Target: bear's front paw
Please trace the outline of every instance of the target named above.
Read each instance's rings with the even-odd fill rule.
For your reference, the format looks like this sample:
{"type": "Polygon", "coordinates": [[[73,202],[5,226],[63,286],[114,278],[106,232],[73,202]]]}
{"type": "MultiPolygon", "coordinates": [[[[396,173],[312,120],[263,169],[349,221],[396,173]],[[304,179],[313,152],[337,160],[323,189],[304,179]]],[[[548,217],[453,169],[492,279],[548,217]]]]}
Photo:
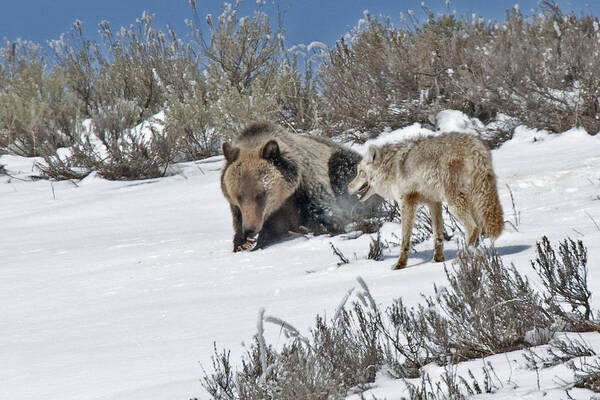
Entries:
{"type": "Polygon", "coordinates": [[[245,242],[246,241],[245,238],[241,237],[242,236],[235,235],[233,239],[233,252],[237,252],[242,250],[241,247],[245,242]]]}
{"type": "Polygon", "coordinates": [[[234,243],[234,252],[243,251],[251,251],[255,249],[258,243],[258,239],[259,235],[258,233],[254,235],[245,239],[244,243],[237,245],[237,247],[234,243]]]}

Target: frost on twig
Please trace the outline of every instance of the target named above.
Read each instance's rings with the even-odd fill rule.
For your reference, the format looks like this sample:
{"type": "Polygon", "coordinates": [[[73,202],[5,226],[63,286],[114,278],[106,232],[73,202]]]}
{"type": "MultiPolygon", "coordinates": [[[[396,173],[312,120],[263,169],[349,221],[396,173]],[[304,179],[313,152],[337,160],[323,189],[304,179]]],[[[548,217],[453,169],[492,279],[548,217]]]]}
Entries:
{"type": "Polygon", "coordinates": [[[366,298],[372,310],[376,311],[377,309],[376,303],[370,292],[370,291],[366,283],[363,279],[363,278],[359,276],[359,277],[356,278],[363,290],[358,294],[359,298],[364,302],[363,298],[366,298]]]}
{"type": "Polygon", "coordinates": [[[289,323],[279,318],[272,316],[264,316],[264,321],[280,326],[283,331],[288,338],[296,338],[302,341],[309,346],[310,343],[308,339],[302,335],[300,333],[296,328],[289,323]]]}
{"type": "Polygon", "coordinates": [[[259,344],[260,356],[260,360],[263,373],[262,375],[263,379],[266,379],[267,367],[266,344],[264,336],[264,324],[263,326],[265,309],[261,308],[259,311],[259,314],[257,322],[257,334],[256,336],[259,344]]]}
{"type": "Polygon", "coordinates": [[[353,288],[349,289],[340,302],[337,307],[334,316],[333,320],[336,321],[338,320],[344,307],[352,293],[354,292],[355,288],[356,287],[351,287],[353,288]]]}

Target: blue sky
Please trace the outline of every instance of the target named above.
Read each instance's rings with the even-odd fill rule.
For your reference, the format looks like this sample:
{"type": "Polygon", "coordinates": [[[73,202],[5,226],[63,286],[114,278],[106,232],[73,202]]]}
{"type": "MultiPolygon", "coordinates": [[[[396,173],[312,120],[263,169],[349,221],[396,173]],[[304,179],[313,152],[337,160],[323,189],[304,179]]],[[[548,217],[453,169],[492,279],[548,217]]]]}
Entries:
{"type": "MultiPolygon", "coordinates": [[[[82,20],[86,37],[96,39],[97,25],[101,20],[108,20],[113,28],[130,25],[144,10],[156,14],[155,25],[162,29],[167,23],[173,27],[180,38],[186,39],[189,32],[183,20],[192,16],[188,0],[55,0],[3,1],[0,17],[0,38],[12,39],[21,38],[44,44],[50,39],[57,39],[60,34],[69,30],[76,19],[82,20]]],[[[301,43],[307,44],[316,40],[332,44],[361,18],[363,10],[367,9],[373,14],[383,14],[398,22],[400,13],[411,9],[419,12],[421,0],[345,0],[341,1],[321,0],[267,0],[264,9],[271,15],[277,7],[284,12],[284,26],[286,30],[286,46],[301,43]]],[[[525,13],[538,4],[537,0],[508,1],[504,0],[450,0],[450,10],[455,10],[460,15],[470,15],[474,13],[488,19],[503,19],[505,10],[517,3],[525,13]]],[[[600,0],[559,0],[559,4],[564,11],[574,11],[578,14],[585,13],[600,15],[600,0]]],[[[202,17],[208,13],[219,15],[223,0],[196,0],[198,11],[202,17]]],[[[445,0],[425,0],[426,4],[435,12],[445,11],[445,0]]],[[[250,13],[256,6],[256,0],[244,0],[241,7],[242,12],[250,13]]]]}

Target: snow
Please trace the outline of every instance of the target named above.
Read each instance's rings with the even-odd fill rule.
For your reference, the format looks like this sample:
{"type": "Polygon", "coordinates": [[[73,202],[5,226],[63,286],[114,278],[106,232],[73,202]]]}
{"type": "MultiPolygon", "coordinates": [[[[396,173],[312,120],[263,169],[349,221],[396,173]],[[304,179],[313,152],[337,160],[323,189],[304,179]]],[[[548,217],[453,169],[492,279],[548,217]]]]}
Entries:
{"type": "MultiPolygon", "coordinates": [[[[494,393],[479,394],[471,397],[477,399],[510,400],[517,399],[547,399],[556,400],[568,398],[564,391],[574,373],[564,364],[537,370],[528,366],[522,351],[514,351],[460,363],[450,370],[434,364],[426,365],[424,373],[429,375],[434,382],[440,380],[443,375],[449,372],[465,377],[468,384],[472,385],[473,379],[469,377],[469,369],[483,390],[483,368],[487,369],[492,377],[492,383],[495,387],[494,393]]],[[[399,399],[403,396],[408,396],[406,382],[416,385],[420,384],[420,379],[408,379],[404,381],[391,378],[389,371],[384,370],[379,372],[376,381],[376,387],[364,393],[365,398],[375,398],[399,399]]],[[[600,346],[600,335],[596,333],[585,333],[581,334],[564,334],[557,339],[568,336],[574,340],[583,341],[597,350],[600,346]]],[[[587,400],[593,398],[593,393],[588,390],[569,387],[569,395],[574,399],[587,400]]],[[[533,348],[536,353],[542,356],[546,354],[549,346],[545,345],[533,348]]],[[[348,396],[348,400],[360,400],[360,395],[348,396]]],[[[585,360],[581,358],[573,361],[579,363],[585,360]]],[[[591,361],[589,356],[586,361],[591,361]]]]}
{"type": "Polygon", "coordinates": [[[382,132],[378,137],[361,144],[352,144],[350,147],[355,151],[364,156],[367,153],[369,145],[374,145],[379,146],[390,143],[396,143],[420,137],[439,135],[441,132],[432,131],[423,127],[420,123],[416,123],[398,130],[382,132]]]}
{"type": "MultiPolygon", "coordinates": [[[[160,111],[146,120],[137,125],[130,130],[129,134],[122,139],[126,143],[120,143],[120,149],[125,144],[131,145],[133,143],[147,144],[152,140],[155,135],[163,135],[166,121],[164,111],[160,111]]],[[[107,147],[95,131],[93,120],[88,118],[82,121],[79,127],[79,137],[82,142],[89,141],[93,151],[100,160],[108,158],[110,155],[107,147]]],[[[71,148],[61,148],[57,150],[57,155],[65,162],[72,154],[71,148]]]]}
{"type": "MultiPolygon", "coordinates": [[[[396,143],[421,137],[436,136],[445,133],[462,133],[474,135],[478,135],[480,131],[484,131],[486,127],[478,120],[474,118],[470,118],[462,112],[457,110],[442,110],[435,115],[432,119],[436,126],[436,130],[427,129],[420,124],[416,123],[406,127],[392,131],[385,131],[373,139],[361,144],[352,144],[350,147],[362,155],[367,153],[369,145],[375,145],[379,146],[390,143],[396,143]]],[[[501,122],[508,118],[501,116],[501,122]]],[[[494,122],[494,126],[499,122],[494,122]]]]}
{"type": "MultiPolygon", "coordinates": [[[[384,307],[400,295],[408,306],[421,301],[421,293],[432,293],[433,284],[445,284],[443,264],[430,262],[433,248],[430,240],[418,245],[405,270],[391,271],[399,250],[396,246],[386,252],[384,262],[366,260],[371,235],[294,238],[251,253],[233,253],[231,219],[228,205],[220,192],[219,175],[224,159],[219,157],[177,165],[178,173],[164,178],[140,181],[107,181],[93,174],[80,182],[30,181],[37,160],[5,155],[0,160],[9,175],[0,175],[0,322],[1,399],[93,400],[208,398],[200,384],[202,365],[210,371],[213,342],[232,350],[231,359],[237,361],[257,331],[257,315],[262,307],[267,315],[287,321],[306,337],[317,313],[333,318],[338,306],[352,288],[361,289],[355,278],[363,277],[376,301],[384,307]],[[339,267],[328,243],[332,243],[352,261],[339,267]]],[[[559,135],[519,126],[513,139],[492,152],[505,219],[514,223],[518,231],[509,226],[495,243],[501,256],[538,284],[528,261],[534,257],[536,241],[546,234],[554,244],[567,236],[583,240],[588,249],[589,280],[594,308],[600,307],[600,231],[593,222],[600,223],[600,135],[592,136],[577,128],[559,135]],[[516,201],[513,211],[509,187],[516,201]]],[[[539,388],[535,371],[526,368],[520,351],[459,364],[458,373],[471,369],[476,377],[481,377],[481,367],[490,362],[503,385],[493,394],[481,395],[477,398],[565,398],[562,382],[571,380],[573,372],[561,365],[539,371],[539,388]]],[[[406,383],[382,371],[366,396],[393,399],[406,395],[406,383]]],[[[403,140],[410,135],[437,134],[417,124],[379,136],[373,143],[403,140]]],[[[264,325],[266,342],[277,345],[286,340],[277,325],[264,325]]],[[[471,129],[459,114],[447,113],[437,121],[441,129],[453,124],[471,129]]],[[[447,265],[458,251],[455,242],[444,243],[447,265]]],[[[584,334],[583,338],[600,352],[600,334],[584,334]]],[[[396,224],[387,224],[381,233],[384,240],[400,230],[396,224]]],[[[590,398],[590,392],[574,388],[569,393],[575,398],[590,398]]],[[[431,365],[426,370],[433,378],[445,372],[442,367],[431,365]]]]}
{"type": "Polygon", "coordinates": [[[561,31],[559,26],[556,20],[554,21],[553,22],[553,27],[558,37],[560,38],[561,34],[561,31]]]}
{"type": "Polygon", "coordinates": [[[437,130],[441,132],[456,132],[472,134],[477,134],[478,130],[482,130],[484,127],[480,121],[474,118],[470,118],[462,112],[457,110],[442,110],[436,115],[435,120],[437,130]]]}

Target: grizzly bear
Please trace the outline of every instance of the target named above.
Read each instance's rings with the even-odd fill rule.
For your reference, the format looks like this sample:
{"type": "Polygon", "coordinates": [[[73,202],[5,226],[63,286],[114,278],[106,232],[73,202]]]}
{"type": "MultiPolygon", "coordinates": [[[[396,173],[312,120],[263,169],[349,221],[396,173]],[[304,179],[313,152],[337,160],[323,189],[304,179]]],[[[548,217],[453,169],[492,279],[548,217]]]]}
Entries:
{"type": "Polygon", "coordinates": [[[247,125],[231,143],[224,143],[222,148],[226,161],[221,174],[221,189],[230,206],[234,228],[233,251],[250,250],[263,247],[286,236],[290,232],[338,233],[342,232],[357,198],[348,194],[347,185],[356,173],[356,165],[361,159],[360,155],[340,145],[326,139],[291,133],[284,129],[268,122],[258,122],[247,125]]]}

